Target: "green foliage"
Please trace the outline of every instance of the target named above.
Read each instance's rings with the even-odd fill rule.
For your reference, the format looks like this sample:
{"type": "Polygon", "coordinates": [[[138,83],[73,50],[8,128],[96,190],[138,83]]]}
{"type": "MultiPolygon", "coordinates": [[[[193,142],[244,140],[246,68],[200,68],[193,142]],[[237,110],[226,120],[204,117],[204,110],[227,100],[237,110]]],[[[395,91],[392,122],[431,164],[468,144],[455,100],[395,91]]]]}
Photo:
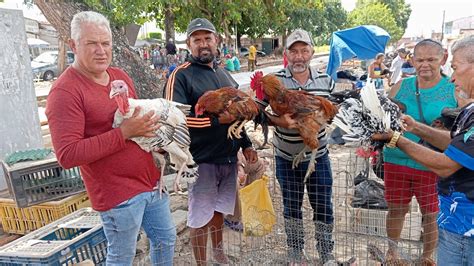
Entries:
{"type": "Polygon", "coordinates": [[[385,4],[372,2],[357,6],[354,10],[350,12],[348,19],[349,25],[353,27],[361,25],[375,25],[380,27],[386,30],[391,36],[391,41],[393,42],[399,40],[402,35],[402,30],[398,27],[394,18],[389,8],[385,4]]]}
{"type": "Polygon", "coordinates": [[[342,8],[340,0],[322,0],[302,1],[294,0],[289,2],[281,0],[267,0],[265,3],[266,13],[269,15],[263,15],[261,19],[264,18],[268,19],[258,25],[263,25],[271,31],[265,33],[273,32],[285,36],[295,29],[300,28],[304,29],[311,33],[315,40],[316,44],[328,44],[330,40],[330,36],[332,32],[342,29],[347,19],[347,12],[342,8]]]}
{"type": "Polygon", "coordinates": [[[148,38],[157,39],[161,40],[162,38],[162,33],[160,32],[151,32],[148,34],[148,38]]]}
{"type": "Polygon", "coordinates": [[[315,46],[314,49],[315,53],[325,53],[330,51],[330,46],[328,45],[324,45],[320,46],[315,46]]]}
{"type": "Polygon", "coordinates": [[[89,6],[93,10],[95,10],[103,14],[109,18],[114,24],[119,26],[134,23],[141,25],[148,21],[152,20],[155,14],[152,12],[146,12],[151,9],[150,7],[155,5],[160,5],[161,0],[154,0],[156,1],[148,0],[83,0],[83,2],[89,6]]]}
{"type": "Polygon", "coordinates": [[[345,28],[347,23],[347,13],[342,6],[340,1],[326,1],[324,8],[324,19],[323,30],[319,34],[315,36],[315,40],[317,45],[329,44],[330,39],[333,32],[341,30],[345,28]]]}
{"type": "Polygon", "coordinates": [[[372,3],[383,3],[388,7],[392,14],[395,21],[401,32],[401,35],[403,35],[407,27],[408,20],[411,14],[411,9],[410,4],[405,3],[405,0],[358,0],[355,7],[360,7],[372,3]]]}
{"type": "Polygon", "coordinates": [[[98,11],[109,17],[115,25],[125,25],[129,23],[142,24],[147,21],[156,21],[158,27],[165,29],[165,8],[171,8],[174,19],[174,29],[179,32],[185,32],[187,25],[192,18],[201,17],[209,19],[216,27],[218,32],[228,37],[232,34],[236,35],[235,28],[237,27],[238,35],[247,35],[251,38],[261,37],[266,34],[286,36],[291,31],[297,28],[302,28],[312,33],[317,44],[328,44],[331,32],[343,29],[347,19],[347,12],[342,8],[340,0],[220,0],[94,0],[82,0],[93,9],[98,11]]]}

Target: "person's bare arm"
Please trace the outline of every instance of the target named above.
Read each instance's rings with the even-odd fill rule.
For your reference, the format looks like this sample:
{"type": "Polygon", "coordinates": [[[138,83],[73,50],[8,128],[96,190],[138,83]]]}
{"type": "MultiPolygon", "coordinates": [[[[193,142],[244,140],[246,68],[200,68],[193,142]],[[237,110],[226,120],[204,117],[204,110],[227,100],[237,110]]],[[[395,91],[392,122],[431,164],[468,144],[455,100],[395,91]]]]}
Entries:
{"type": "MultiPolygon", "coordinates": [[[[369,67],[369,77],[373,79],[378,78],[383,78],[387,77],[385,75],[381,75],[375,74],[374,68],[375,68],[374,64],[371,64],[369,67]]],[[[381,69],[382,71],[382,68],[381,69]]]]}
{"type": "Polygon", "coordinates": [[[442,150],[445,150],[451,142],[450,132],[446,130],[437,129],[432,127],[416,121],[411,117],[405,114],[402,118],[402,124],[406,131],[408,131],[416,135],[424,140],[428,142],[432,145],[442,150]]]}
{"type": "Polygon", "coordinates": [[[374,69],[374,64],[370,64],[368,70],[370,79],[371,78],[378,78],[376,74],[375,76],[374,69]]]}
{"type": "MultiPolygon", "coordinates": [[[[442,178],[445,178],[450,176],[462,168],[462,165],[454,161],[448,157],[443,153],[437,152],[412,141],[402,136],[401,135],[396,144],[396,146],[416,161],[424,166],[442,178]]],[[[385,141],[391,140],[393,136],[393,132],[389,132],[391,133],[375,134],[371,139],[385,141]]]]}
{"type": "Polygon", "coordinates": [[[396,83],[396,84],[392,86],[388,95],[389,98],[393,99],[397,94],[400,89],[401,85],[402,80],[401,82],[401,80],[396,83]]]}
{"type": "Polygon", "coordinates": [[[443,153],[437,152],[416,143],[414,143],[404,137],[400,137],[397,143],[397,147],[398,147],[416,161],[426,167],[431,171],[443,178],[447,178],[462,168],[462,166],[448,157],[443,153]]]}

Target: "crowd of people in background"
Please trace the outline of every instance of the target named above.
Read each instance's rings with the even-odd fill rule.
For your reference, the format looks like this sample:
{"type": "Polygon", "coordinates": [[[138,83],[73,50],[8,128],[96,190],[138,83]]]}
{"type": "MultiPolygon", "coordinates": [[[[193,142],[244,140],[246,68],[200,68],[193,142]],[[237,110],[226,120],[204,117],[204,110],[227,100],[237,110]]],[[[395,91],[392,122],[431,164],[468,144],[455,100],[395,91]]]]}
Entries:
{"type": "Polygon", "coordinates": [[[172,71],[178,66],[182,64],[188,60],[190,54],[188,50],[183,48],[177,48],[173,41],[173,39],[169,39],[168,43],[164,46],[159,45],[159,44],[148,47],[141,48],[138,52],[142,59],[149,63],[156,71],[160,78],[168,78],[172,71]]]}
{"type": "MultiPolygon", "coordinates": [[[[188,61],[190,56],[190,50],[183,48],[177,48],[172,38],[171,37],[166,45],[154,44],[149,47],[144,47],[137,50],[137,52],[143,60],[147,61],[156,71],[160,79],[168,79],[170,75],[176,67],[188,61]]],[[[218,47],[218,55],[216,58],[216,64],[230,72],[236,72],[241,71],[241,61],[235,48],[234,44],[228,45],[224,42],[219,49],[218,47]]],[[[256,50],[257,45],[250,45],[249,49],[249,53],[246,57],[250,63],[248,69],[251,71],[255,70],[256,66],[256,50]]]]}

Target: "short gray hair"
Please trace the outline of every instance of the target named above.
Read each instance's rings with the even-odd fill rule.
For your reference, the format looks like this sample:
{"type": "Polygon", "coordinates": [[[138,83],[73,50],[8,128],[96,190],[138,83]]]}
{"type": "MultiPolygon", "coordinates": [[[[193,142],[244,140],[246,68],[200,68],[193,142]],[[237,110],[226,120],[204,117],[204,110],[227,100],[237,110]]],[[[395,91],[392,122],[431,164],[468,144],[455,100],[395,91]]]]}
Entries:
{"type": "Polygon", "coordinates": [[[72,20],[71,23],[71,38],[76,41],[80,40],[81,30],[81,25],[85,23],[90,23],[106,27],[111,34],[111,30],[109,21],[106,17],[99,13],[92,11],[84,11],[78,13],[74,15],[72,20]]]}
{"type": "Polygon", "coordinates": [[[469,63],[474,64],[474,35],[472,35],[465,37],[455,42],[451,50],[452,54],[460,50],[463,50],[463,55],[469,63]]]}

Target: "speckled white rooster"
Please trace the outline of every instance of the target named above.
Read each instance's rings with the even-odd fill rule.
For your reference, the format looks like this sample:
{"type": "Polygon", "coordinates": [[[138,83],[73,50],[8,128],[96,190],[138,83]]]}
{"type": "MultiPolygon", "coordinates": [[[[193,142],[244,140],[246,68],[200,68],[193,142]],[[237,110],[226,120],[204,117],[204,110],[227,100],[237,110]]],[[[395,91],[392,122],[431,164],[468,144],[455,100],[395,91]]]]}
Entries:
{"type": "MultiPolygon", "coordinates": [[[[163,177],[166,164],[165,156],[158,151],[163,150],[169,153],[170,159],[171,167],[178,172],[174,182],[174,187],[175,191],[180,191],[180,179],[184,178],[187,183],[194,183],[198,176],[198,167],[189,151],[190,137],[186,122],[186,114],[189,113],[190,106],[166,100],[162,98],[150,99],[134,99],[128,97],[129,86],[122,80],[113,80],[111,84],[110,98],[117,102],[118,108],[115,114],[113,126],[115,128],[120,126],[124,119],[131,117],[136,107],[140,105],[140,115],[143,115],[150,111],[154,110],[154,115],[159,117],[158,124],[161,126],[155,131],[156,137],[135,137],[130,140],[135,142],[144,150],[152,153],[154,157],[160,162],[161,170],[161,176],[163,177]]],[[[160,192],[162,191],[164,182],[160,182],[160,192]]]]}
{"type": "Polygon", "coordinates": [[[381,133],[386,132],[391,129],[401,131],[401,123],[400,121],[401,111],[397,104],[393,102],[382,93],[377,93],[373,83],[368,83],[365,87],[360,90],[360,97],[347,99],[339,105],[339,111],[336,115],[332,124],[337,126],[346,133],[343,137],[346,141],[359,141],[365,144],[370,144],[376,146],[381,145],[381,143],[375,143],[371,140],[371,136],[376,133],[381,133]]]}

